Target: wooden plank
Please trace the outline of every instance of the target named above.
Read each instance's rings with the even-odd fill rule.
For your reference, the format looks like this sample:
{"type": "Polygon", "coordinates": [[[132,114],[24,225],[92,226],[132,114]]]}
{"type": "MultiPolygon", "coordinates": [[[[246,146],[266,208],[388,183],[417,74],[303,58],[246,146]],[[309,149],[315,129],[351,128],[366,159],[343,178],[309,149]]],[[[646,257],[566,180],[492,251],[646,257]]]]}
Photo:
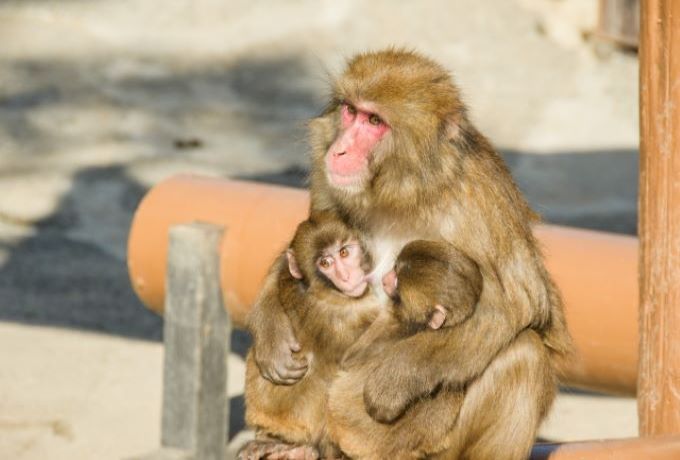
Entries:
{"type": "Polygon", "coordinates": [[[222,228],[214,225],[199,223],[175,226],[170,229],[164,331],[165,352],[162,427],[161,446],[193,453],[198,460],[224,460],[228,426],[227,373],[226,364],[229,351],[230,321],[222,302],[219,272],[220,266],[219,247],[222,237],[222,228]]]}
{"type": "Polygon", "coordinates": [[[680,436],[660,436],[641,438],[586,441],[558,444],[539,444],[535,445],[530,456],[529,460],[654,460],[676,460],[680,458],[680,436]]]}
{"type": "Polygon", "coordinates": [[[638,386],[638,401],[640,432],[643,436],[680,433],[680,0],[647,0],[642,3],[642,26],[640,56],[640,130],[641,138],[639,220],[640,252],[640,352],[638,386]]]}

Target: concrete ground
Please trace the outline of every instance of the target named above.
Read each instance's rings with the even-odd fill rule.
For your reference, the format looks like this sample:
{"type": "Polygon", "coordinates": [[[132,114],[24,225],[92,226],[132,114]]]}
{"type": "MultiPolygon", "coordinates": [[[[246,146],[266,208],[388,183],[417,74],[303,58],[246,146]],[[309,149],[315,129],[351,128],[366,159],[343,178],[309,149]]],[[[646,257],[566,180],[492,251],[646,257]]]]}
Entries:
{"type": "MultiPolygon", "coordinates": [[[[591,45],[585,38],[595,22],[595,3],[590,0],[474,0],[406,2],[344,0],[279,2],[165,0],[161,3],[138,0],[53,1],[25,0],[0,2],[0,459],[119,459],[153,450],[158,445],[161,390],[161,319],[143,308],[130,289],[125,265],[125,243],[132,214],[141,197],[154,183],[181,171],[302,186],[307,165],[303,122],[322,108],[327,77],[353,52],[394,44],[419,49],[450,67],[462,88],[475,122],[499,147],[531,203],[550,222],[634,234],[637,215],[637,56],[591,45]]],[[[631,436],[637,434],[635,400],[565,390],[540,434],[544,439],[565,440],[631,436]]],[[[246,333],[234,332],[230,388],[233,434],[243,429],[243,360],[249,341],[246,333]]]]}

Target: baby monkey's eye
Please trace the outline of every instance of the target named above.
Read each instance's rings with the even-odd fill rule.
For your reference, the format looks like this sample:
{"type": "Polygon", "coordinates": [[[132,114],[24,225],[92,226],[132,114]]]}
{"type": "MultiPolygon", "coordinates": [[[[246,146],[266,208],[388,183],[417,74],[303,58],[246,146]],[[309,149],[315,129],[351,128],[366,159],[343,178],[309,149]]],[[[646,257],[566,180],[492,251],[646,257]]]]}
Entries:
{"type": "Polygon", "coordinates": [[[353,116],[357,114],[357,109],[352,105],[348,103],[345,103],[346,108],[348,113],[353,116]]]}
{"type": "Polygon", "coordinates": [[[371,114],[368,119],[369,123],[376,126],[380,125],[382,123],[382,119],[377,115],[375,114],[371,114]]]}
{"type": "Polygon", "coordinates": [[[341,258],[354,257],[354,256],[361,257],[362,255],[362,250],[359,244],[354,242],[349,242],[351,243],[346,244],[339,249],[338,253],[341,258]]]}
{"type": "Polygon", "coordinates": [[[331,266],[333,262],[331,257],[322,257],[324,258],[320,258],[318,262],[319,267],[322,268],[326,269],[330,267],[331,266]]]}

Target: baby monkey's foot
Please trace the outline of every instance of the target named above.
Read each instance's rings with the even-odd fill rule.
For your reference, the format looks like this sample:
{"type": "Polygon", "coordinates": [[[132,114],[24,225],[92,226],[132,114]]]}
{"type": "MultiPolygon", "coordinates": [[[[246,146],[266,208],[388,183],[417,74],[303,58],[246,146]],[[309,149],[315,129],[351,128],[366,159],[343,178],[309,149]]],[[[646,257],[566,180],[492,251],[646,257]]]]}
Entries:
{"type": "Polygon", "coordinates": [[[238,460],[317,460],[319,457],[318,451],[312,446],[303,446],[288,444],[280,441],[266,440],[254,440],[249,442],[240,449],[238,455],[238,460]]]}

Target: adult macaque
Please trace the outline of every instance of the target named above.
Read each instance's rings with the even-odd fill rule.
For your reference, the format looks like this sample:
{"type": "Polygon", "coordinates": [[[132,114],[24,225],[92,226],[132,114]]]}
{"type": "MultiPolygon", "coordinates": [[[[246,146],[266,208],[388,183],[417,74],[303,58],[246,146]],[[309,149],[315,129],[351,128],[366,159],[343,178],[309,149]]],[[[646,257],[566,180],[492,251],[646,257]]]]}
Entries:
{"type": "MultiPolygon", "coordinates": [[[[333,83],[331,100],[323,114],[309,123],[312,151],[311,190],[311,215],[321,211],[334,213],[362,234],[374,259],[374,284],[393,267],[397,255],[407,242],[418,239],[449,242],[477,262],[484,281],[480,299],[471,317],[457,326],[440,330],[435,334],[416,334],[387,346],[373,363],[362,388],[366,409],[375,420],[388,423],[397,419],[416,401],[442,387],[467,388],[460,414],[449,435],[453,442],[444,456],[451,458],[521,458],[527,455],[544,412],[545,395],[554,393],[554,379],[540,379],[525,374],[519,382],[512,370],[498,361],[503,356],[523,355],[528,347],[545,347],[553,362],[566,356],[571,348],[560,296],[545,267],[530,225],[538,220],[520,193],[499,155],[468,119],[465,108],[447,71],[435,62],[412,52],[391,49],[359,55],[349,61],[345,72],[333,83]],[[523,331],[541,338],[536,345],[523,331]]],[[[297,340],[277,293],[275,274],[269,277],[248,321],[254,338],[254,356],[263,375],[276,382],[291,383],[303,372],[305,363],[293,360],[297,340]]]]}
{"type": "Polygon", "coordinates": [[[256,440],[250,442],[239,452],[239,458],[245,460],[286,458],[304,460],[322,455],[326,457],[333,455],[333,448],[325,440],[326,401],[328,389],[338,370],[340,361],[346,351],[376,318],[381,304],[370,291],[365,275],[370,267],[370,258],[362,247],[358,236],[332,214],[320,213],[300,224],[290,246],[278,267],[277,276],[278,302],[283,306],[296,334],[300,341],[300,354],[314,353],[307,375],[294,385],[277,385],[263,378],[250,352],[246,359],[246,381],[245,392],[247,424],[256,430],[256,440]]]}
{"type": "MultiPolygon", "coordinates": [[[[406,245],[397,258],[395,269],[383,277],[383,287],[392,300],[392,307],[382,314],[349,350],[341,371],[329,391],[329,414],[327,424],[328,436],[344,454],[354,459],[378,460],[383,459],[456,458],[457,453],[450,449],[460,442],[454,429],[465,397],[465,389],[443,385],[414,403],[396,420],[388,424],[377,422],[366,412],[362,385],[373,371],[372,361],[379,359],[386,346],[416,335],[431,335],[440,333],[442,328],[451,328],[467,320],[473,312],[482,292],[482,276],[476,263],[448,243],[417,240],[406,245]]],[[[495,392],[498,399],[505,399],[504,388],[508,386],[534,388],[533,380],[540,380],[554,391],[539,393],[541,417],[553,400],[555,387],[552,368],[547,351],[534,331],[526,330],[517,338],[511,352],[503,351],[493,362],[493,366],[504,370],[503,374],[514,377],[499,382],[489,390],[495,392]]],[[[505,458],[503,451],[498,451],[496,458],[505,458]]],[[[467,456],[477,458],[474,453],[468,451],[467,456]]]]}

